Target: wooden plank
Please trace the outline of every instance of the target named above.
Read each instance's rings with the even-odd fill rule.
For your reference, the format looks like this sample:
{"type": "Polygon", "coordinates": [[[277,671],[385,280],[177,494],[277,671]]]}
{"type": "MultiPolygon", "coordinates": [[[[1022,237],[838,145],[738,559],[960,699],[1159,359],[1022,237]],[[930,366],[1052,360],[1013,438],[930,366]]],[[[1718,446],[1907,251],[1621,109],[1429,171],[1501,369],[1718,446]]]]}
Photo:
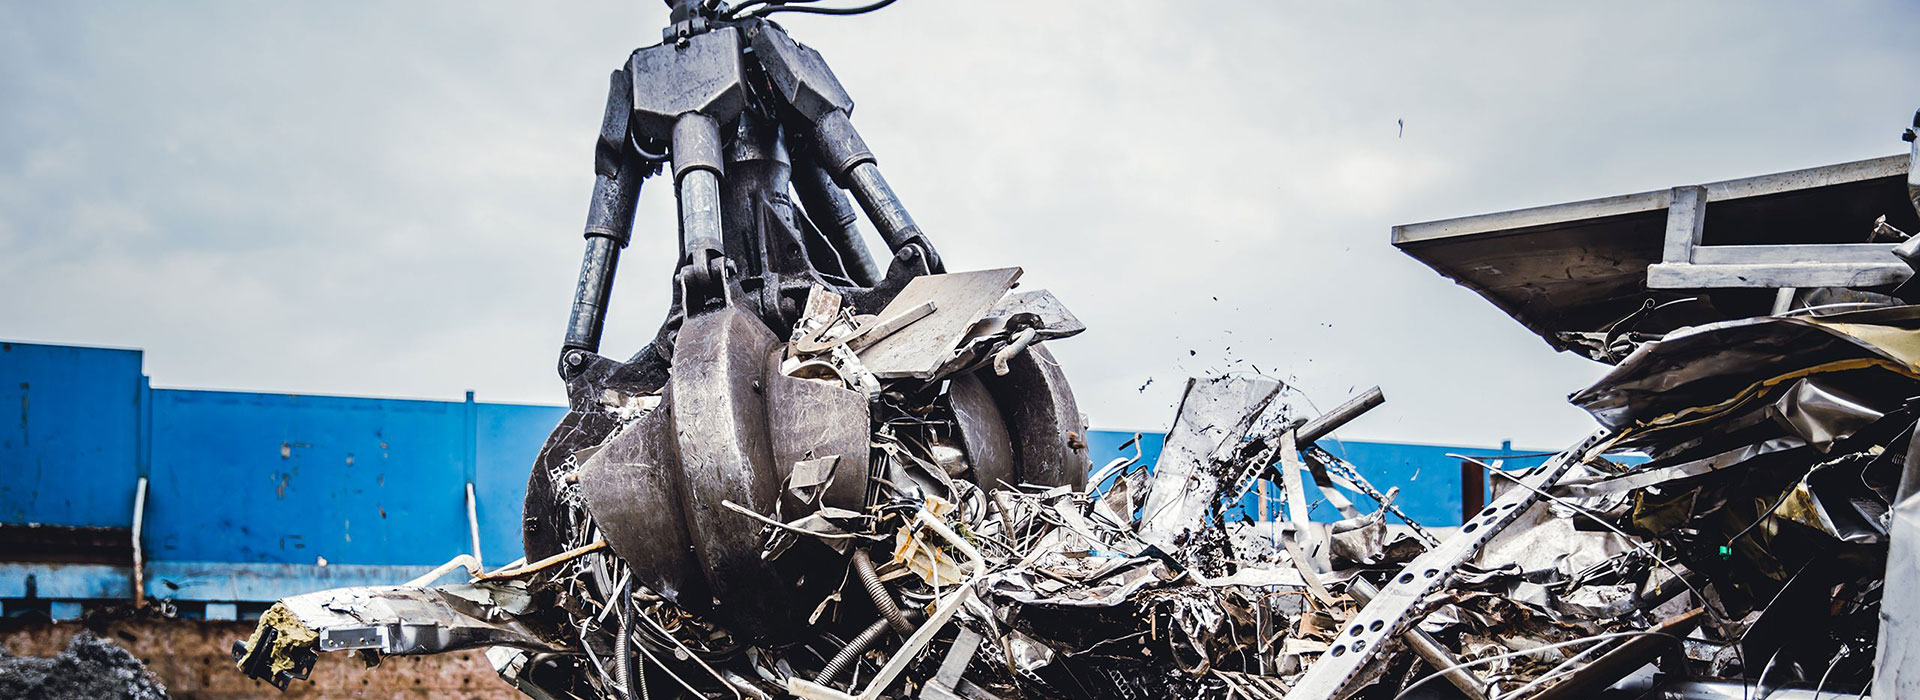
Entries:
{"type": "Polygon", "coordinates": [[[1696,246],[1693,250],[1691,263],[1702,265],[1713,264],[1793,264],[1816,263],[1878,263],[1899,262],[1892,254],[1894,243],[1854,243],[1848,244],[1717,245],[1696,246]]]}
{"type": "Polygon", "coordinates": [[[1893,261],[1885,263],[1706,264],[1663,263],[1650,266],[1647,271],[1647,287],[1654,289],[1764,288],[1797,287],[1867,287],[1899,283],[1912,276],[1913,270],[1903,263],[1893,261]]]}
{"type": "Polygon", "coordinates": [[[1895,155],[1864,160],[1705,184],[1708,201],[1720,201],[1777,194],[1845,184],[1901,175],[1907,171],[1907,156],[1895,155]]]}
{"type": "Polygon", "coordinates": [[[894,318],[928,302],[934,302],[935,311],[859,351],[858,355],[868,370],[883,379],[910,377],[928,379],[950,357],[970,327],[1002,298],[1022,273],[1021,267],[923,276],[911,280],[902,291],[877,317],[884,319],[894,318]]]}
{"type": "Polygon", "coordinates": [[[1395,246],[1421,241],[1502,233],[1520,229],[1542,227],[1634,213],[1657,211],[1668,206],[1668,191],[1659,191],[1609,197],[1570,203],[1396,226],[1392,227],[1392,242],[1395,246]]]}
{"type": "MultiPolygon", "coordinates": [[[[1428,240],[1503,233],[1518,229],[1538,227],[1668,208],[1671,191],[1654,191],[1397,226],[1392,228],[1392,242],[1396,245],[1428,240]]],[[[1908,172],[1910,155],[1896,155],[1792,171],[1703,184],[1706,202],[1761,196],[1902,175],[1908,172]]]]}
{"type": "Polygon", "coordinates": [[[1699,244],[1702,237],[1706,207],[1706,189],[1698,186],[1674,187],[1671,191],[1663,249],[1663,261],[1669,263],[1683,263],[1692,261],[1691,253],[1699,244]]]}

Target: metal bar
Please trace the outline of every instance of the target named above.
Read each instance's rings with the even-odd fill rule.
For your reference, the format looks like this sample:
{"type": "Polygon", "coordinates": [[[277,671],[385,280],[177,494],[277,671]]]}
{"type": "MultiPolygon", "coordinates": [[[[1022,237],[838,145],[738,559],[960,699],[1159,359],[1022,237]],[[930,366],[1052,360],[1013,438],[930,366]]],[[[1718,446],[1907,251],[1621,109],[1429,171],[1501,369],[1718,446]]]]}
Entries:
{"type": "Polygon", "coordinates": [[[587,240],[563,344],[565,350],[598,351],[619,254],[629,241],[641,183],[654,167],[631,149],[628,121],[632,109],[631,80],[626,70],[611,73],[607,106],[595,151],[595,181],[583,234],[587,240]]]}
{"type": "Polygon", "coordinates": [[[149,482],[148,477],[142,476],[137,481],[133,510],[131,533],[132,557],[132,581],[134,605],[136,610],[143,607],[145,602],[144,581],[144,565],[143,536],[144,514],[149,482]]]}
{"type": "MultiPolygon", "coordinates": [[[[1837,693],[1831,690],[1821,692],[1810,689],[1775,689],[1763,695],[1760,690],[1750,685],[1737,682],[1698,680],[1678,680],[1656,684],[1639,684],[1615,686],[1614,690],[1622,690],[1632,693],[1646,693],[1636,696],[1653,700],[1822,700],[1847,700],[1857,697],[1851,693],[1837,693]]],[[[1885,697],[1875,693],[1874,697],[1885,697]]]]}
{"type": "MultiPolygon", "coordinates": [[[[1396,226],[1392,229],[1392,243],[1397,246],[1431,240],[1488,235],[1506,235],[1521,229],[1543,228],[1591,219],[1656,211],[1669,206],[1670,191],[1661,190],[1465,217],[1396,226]]],[[[1810,188],[1900,176],[1908,172],[1910,155],[1895,155],[1762,176],[1703,184],[1707,202],[1767,195],[1810,188]]]]}
{"type": "Polygon", "coordinates": [[[1708,201],[1719,201],[1763,196],[1897,176],[1905,174],[1907,157],[1898,155],[1893,155],[1858,161],[1704,184],[1708,201]]]}
{"type": "Polygon", "coordinates": [[[465,484],[466,504],[466,510],[470,533],[471,545],[471,554],[474,560],[476,569],[484,571],[480,534],[477,521],[477,507],[474,483],[470,481],[465,484]]]}
{"type": "Polygon", "coordinates": [[[1792,287],[1781,287],[1776,292],[1775,299],[1771,308],[1771,315],[1781,315],[1792,311],[1792,307],[1799,289],[1792,287]]]}
{"type": "Polygon", "coordinates": [[[479,578],[482,574],[483,570],[471,554],[460,554],[430,571],[403,584],[406,587],[422,587],[430,584],[457,568],[466,567],[471,577],[479,578]]]}
{"type": "Polygon", "coordinates": [[[1335,639],[1331,649],[1308,669],[1289,696],[1291,700],[1333,700],[1372,659],[1388,636],[1400,634],[1408,623],[1407,616],[1431,590],[1440,584],[1450,572],[1477,552],[1487,540],[1511,523],[1539,497],[1535,490],[1550,486],[1574,464],[1584,459],[1587,451],[1602,443],[1611,433],[1603,430],[1588,437],[1580,444],[1555,456],[1526,479],[1536,489],[1514,489],[1491,505],[1475,519],[1464,524],[1454,536],[1408,563],[1378,596],[1350,619],[1351,628],[1335,639]]]}
{"type": "MultiPolygon", "coordinates": [[[[1464,668],[1455,668],[1461,664],[1449,651],[1427,632],[1413,625],[1400,638],[1425,662],[1437,670],[1452,669],[1442,676],[1471,700],[1486,700],[1486,683],[1464,668]]],[[[1348,585],[1347,592],[1363,605],[1371,601],[1379,592],[1371,583],[1362,577],[1354,577],[1348,585]]]]}
{"type": "Polygon", "coordinates": [[[810,220],[840,255],[847,267],[846,271],[854,282],[863,286],[871,286],[877,283],[881,274],[865,241],[861,237],[854,208],[832,179],[832,175],[802,148],[793,148],[794,160],[792,185],[799,201],[810,220]]]}
{"type": "Polygon", "coordinates": [[[1343,426],[1374,408],[1384,403],[1384,395],[1380,387],[1375,386],[1303,425],[1298,431],[1296,445],[1312,445],[1343,426]]]}
{"type": "Polygon", "coordinates": [[[600,236],[589,236],[587,241],[581,265],[563,347],[591,352],[598,352],[621,247],[616,239],[600,236]]]}
{"type": "Polygon", "coordinates": [[[1609,197],[1570,203],[1396,226],[1392,230],[1392,243],[1396,246],[1433,240],[1488,235],[1500,235],[1519,229],[1544,228],[1583,220],[1658,211],[1668,205],[1669,191],[1657,191],[1609,197]]]}
{"type": "Polygon", "coordinates": [[[1651,630],[1649,635],[1630,638],[1590,662],[1576,668],[1535,696],[1531,700],[1570,700],[1592,696],[1596,692],[1616,682],[1651,661],[1663,650],[1680,644],[1680,640],[1704,619],[1705,608],[1696,608],[1664,621],[1651,630]]]}
{"type": "Polygon", "coordinates": [[[1304,465],[1296,448],[1296,433],[1288,432],[1281,437],[1279,470],[1288,513],[1288,519],[1295,527],[1294,533],[1303,534],[1303,529],[1310,523],[1309,510],[1300,472],[1304,465]]]}
{"type": "Polygon", "coordinates": [[[938,264],[939,259],[924,234],[873,162],[866,161],[851,167],[848,178],[853,195],[888,245],[896,253],[909,244],[919,244],[929,258],[928,262],[934,272],[944,271],[938,264]]]}
{"type": "Polygon", "coordinates": [[[682,265],[690,267],[691,276],[702,285],[724,286],[723,281],[712,278],[714,271],[709,268],[711,261],[725,257],[720,178],[724,165],[719,125],[714,119],[698,113],[687,113],[675,122],[672,133],[672,164],[676,186],[682,242],[682,265]]]}

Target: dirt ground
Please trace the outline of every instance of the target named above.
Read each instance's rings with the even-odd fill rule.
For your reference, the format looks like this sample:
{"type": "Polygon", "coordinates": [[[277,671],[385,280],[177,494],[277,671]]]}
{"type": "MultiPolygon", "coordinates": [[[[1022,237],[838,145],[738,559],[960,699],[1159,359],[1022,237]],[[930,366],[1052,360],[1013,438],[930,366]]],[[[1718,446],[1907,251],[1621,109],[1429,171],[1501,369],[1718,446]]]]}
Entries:
{"type": "MultiPolygon", "coordinates": [[[[414,700],[441,698],[468,700],[515,699],[524,697],[499,680],[479,650],[426,657],[389,658],[373,669],[344,654],[322,654],[310,681],[294,681],[284,693],[240,673],[231,660],[232,643],[252,633],[253,623],[177,620],[122,620],[91,625],[98,636],[131,653],[165,686],[165,696],[178,700],[237,700],[243,698],[284,698],[288,700],[328,700],[338,698],[383,698],[414,700]]],[[[57,657],[89,626],[78,623],[24,622],[16,618],[0,621],[0,647],[15,657],[57,657]]],[[[112,659],[111,647],[83,644],[76,658],[20,665],[25,659],[10,659],[6,665],[29,674],[62,662],[61,668],[99,668],[118,673],[132,667],[112,659]]],[[[114,697],[84,685],[64,687],[89,689],[81,698],[104,700],[114,697]]],[[[110,687],[139,688],[138,680],[121,677],[110,687]]]]}

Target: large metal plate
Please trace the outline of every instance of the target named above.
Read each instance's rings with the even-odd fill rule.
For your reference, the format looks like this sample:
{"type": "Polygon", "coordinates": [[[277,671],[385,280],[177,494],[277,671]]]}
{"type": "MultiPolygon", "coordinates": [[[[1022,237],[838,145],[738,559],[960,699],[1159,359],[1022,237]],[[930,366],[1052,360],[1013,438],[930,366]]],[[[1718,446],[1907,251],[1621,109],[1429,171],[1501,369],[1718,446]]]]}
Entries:
{"type": "Polygon", "coordinates": [[[761,384],[767,357],[776,339],[758,317],[732,306],[688,319],[679,334],[669,386],[673,399],[672,420],[681,461],[680,486],[686,498],[682,514],[716,603],[716,614],[729,628],[755,638],[767,637],[795,615],[790,592],[796,587],[760,556],[764,536],[760,522],[723,506],[730,501],[758,513],[772,513],[780,486],[779,471],[774,465],[761,384]]]}
{"type": "Polygon", "coordinates": [[[1006,420],[1015,456],[1015,478],[1018,482],[1048,485],[1068,485],[1083,489],[1091,463],[1085,438],[1085,425],[1065,376],[1058,363],[1042,345],[1034,345],[1012,358],[1007,376],[997,376],[988,371],[980,375],[1006,420]]]}
{"type": "MultiPolygon", "coordinates": [[[[798,461],[838,456],[830,481],[820,497],[821,505],[857,511],[864,507],[871,448],[869,408],[864,394],[825,382],[786,376],[778,371],[782,354],[776,351],[769,360],[765,385],[769,432],[772,439],[773,460],[780,479],[784,481],[798,461]]],[[[789,514],[803,511],[789,510],[789,514]]]]}
{"type": "Polygon", "coordinates": [[[859,358],[879,378],[931,378],[939,367],[948,360],[969,329],[1012,288],[1022,271],[1018,267],[915,277],[877,316],[882,320],[890,319],[929,302],[936,304],[933,312],[860,351],[859,358]]]}
{"type": "Polygon", "coordinates": [[[983,382],[972,373],[953,378],[950,382],[949,397],[959,430],[961,440],[973,469],[975,482],[984,489],[996,489],[1017,483],[1014,477],[1012,440],[1002,413],[983,382]]]}
{"type": "Polygon", "coordinates": [[[638,581],[682,607],[699,612],[711,606],[711,597],[704,579],[696,574],[699,568],[677,505],[684,501],[676,474],[680,468],[669,411],[670,401],[643,415],[591,456],[580,469],[579,479],[585,504],[612,550],[629,564],[638,581]]]}

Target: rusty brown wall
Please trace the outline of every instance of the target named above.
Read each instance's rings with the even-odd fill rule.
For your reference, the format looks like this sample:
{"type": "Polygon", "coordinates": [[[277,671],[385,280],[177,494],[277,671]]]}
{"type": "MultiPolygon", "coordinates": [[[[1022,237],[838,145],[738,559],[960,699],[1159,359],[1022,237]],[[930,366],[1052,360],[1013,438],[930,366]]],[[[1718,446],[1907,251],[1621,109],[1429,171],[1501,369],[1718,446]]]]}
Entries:
{"type": "MultiPolygon", "coordinates": [[[[284,694],[264,683],[247,678],[235,668],[229,653],[233,642],[252,633],[251,622],[212,622],[197,620],[127,620],[107,624],[102,635],[132,652],[163,682],[174,700],[235,700],[243,698],[283,698],[287,700],[316,700],[342,698],[447,699],[481,700],[525,698],[496,677],[480,650],[422,657],[389,658],[373,669],[345,654],[322,654],[310,681],[294,681],[284,694]]],[[[22,623],[10,619],[0,630],[0,646],[20,656],[51,656],[61,652],[72,637],[87,628],[77,623],[22,623]]]]}

